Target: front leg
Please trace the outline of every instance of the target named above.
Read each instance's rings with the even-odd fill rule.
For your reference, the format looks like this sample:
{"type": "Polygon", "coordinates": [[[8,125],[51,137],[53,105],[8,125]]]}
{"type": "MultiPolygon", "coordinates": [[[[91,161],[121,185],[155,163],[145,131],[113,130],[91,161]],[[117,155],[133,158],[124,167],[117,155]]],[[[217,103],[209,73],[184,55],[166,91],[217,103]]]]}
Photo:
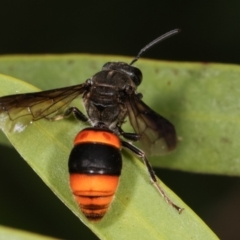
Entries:
{"type": "Polygon", "coordinates": [[[78,108],[74,107],[71,107],[69,108],[62,114],[57,115],[53,117],[45,117],[46,120],[53,121],[62,120],[60,119],[66,118],[73,114],[75,118],[79,120],[79,121],[86,122],[89,120],[87,116],[82,113],[78,108]]]}

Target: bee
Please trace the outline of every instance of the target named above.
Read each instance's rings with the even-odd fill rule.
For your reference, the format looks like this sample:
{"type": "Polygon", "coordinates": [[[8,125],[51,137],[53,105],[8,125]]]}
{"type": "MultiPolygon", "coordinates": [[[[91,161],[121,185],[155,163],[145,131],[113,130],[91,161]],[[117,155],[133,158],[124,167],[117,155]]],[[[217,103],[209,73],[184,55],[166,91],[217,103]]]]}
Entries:
{"type": "Polygon", "coordinates": [[[133,60],[130,64],[123,62],[109,62],[103,65],[102,70],[81,84],[62,88],[39,92],[22,94],[18,94],[0,97],[0,122],[12,123],[13,131],[22,131],[27,124],[43,119],[51,121],[59,120],[74,115],[79,121],[89,123],[91,127],[88,127],[80,131],[75,138],[74,145],[69,157],[69,181],[72,192],[81,210],[89,221],[100,221],[108,210],[118,187],[122,166],[122,162],[121,149],[124,148],[129,150],[141,159],[142,159],[147,168],[152,182],[164,199],[180,213],[183,209],[179,207],[170,200],[158,183],[154,172],[148,160],[144,151],[129,142],[140,141],[144,150],[150,153],[165,154],[175,149],[177,144],[177,140],[175,128],[170,122],[147,106],[142,100],[142,94],[136,92],[138,87],[142,81],[142,74],[140,70],[133,65],[146,50],[163,40],[178,33],[180,29],[176,29],[162,35],[145,46],[133,60]],[[78,97],[81,97],[86,111],[86,115],[76,107],[69,107],[69,104],[78,97]],[[121,127],[127,116],[135,132],[124,132],[121,127]]]}

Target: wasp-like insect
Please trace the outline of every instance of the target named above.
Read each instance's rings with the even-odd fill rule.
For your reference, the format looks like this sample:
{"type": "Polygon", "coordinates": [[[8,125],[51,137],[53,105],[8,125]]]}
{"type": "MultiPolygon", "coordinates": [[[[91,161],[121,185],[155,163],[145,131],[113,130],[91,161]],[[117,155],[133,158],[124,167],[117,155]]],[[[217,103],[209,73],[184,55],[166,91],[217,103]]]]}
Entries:
{"type": "Polygon", "coordinates": [[[99,221],[106,213],[111,203],[117,188],[122,167],[122,159],[120,151],[122,147],[128,149],[142,159],[146,166],[150,175],[151,180],[165,200],[180,212],[183,210],[173,203],[166,195],[158,183],[154,172],[143,151],[121,138],[133,141],[139,140],[142,143],[143,149],[150,153],[164,154],[176,148],[177,141],[176,132],[174,126],[167,120],[148,107],[142,100],[142,95],[136,91],[142,80],[142,73],[138,68],[131,66],[138,60],[142,53],[157,43],[179,32],[179,29],[175,29],[159,37],[144,47],[130,64],[122,62],[109,62],[104,65],[102,69],[91,78],[87,79],[85,83],[73,86],[39,92],[5,96],[0,98],[0,122],[10,122],[13,126],[13,131],[19,131],[23,130],[26,122],[31,123],[40,119],[55,120],[60,120],[73,114],[79,120],[83,122],[89,122],[92,126],[79,132],[74,141],[74,147],[71,152],[69,159],[70,184],[72,191],[81,210],[90,221],[99,221]],[[75,107],[69,107],[70,102],[81,95],[86,111],[86,115],[75,107]],[[121,127],[127,116],[129,118],[135,133],[128,133],[123,131],[121,127]]]}

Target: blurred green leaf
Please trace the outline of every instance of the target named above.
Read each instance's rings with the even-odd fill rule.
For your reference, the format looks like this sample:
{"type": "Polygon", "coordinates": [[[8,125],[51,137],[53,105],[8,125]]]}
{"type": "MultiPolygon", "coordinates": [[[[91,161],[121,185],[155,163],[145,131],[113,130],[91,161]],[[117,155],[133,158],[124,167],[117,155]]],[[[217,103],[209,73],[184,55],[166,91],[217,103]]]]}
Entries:
{"type": "Polygon", "coordinates": [[[53,238],[36,234],[16,229],[6,227],[2,226],[0,226],[0,240],[53,240],[56,238],[53,238]]]}
{"type": "MultiPolygon", "coordinates": [[[[100,223],[96,224],[89,223],[82,215],[74,202],[68,183],[67,160],[72,147],[73,137],[85,126],[73,119],[55,122],[41,121],[35,122],[24,131],[16,134],[5,132],[13,145],[27,162],[62,201],[86,224],[102,239],[211,239],[218,239],[208,228],[183,202],[164,186],[165,191],[176,204],[186,209],[180,215],[160,197],[158,193],[151,184],[145,167],[140,161],[124,151],[124,166],[120,185],[115,199],[108,213],[100,223]]],[[[83,82],[99,70],[101,65],[107,61],[113,60],[113,57],[99,57],[68,55],[70,56],[28,57],[8,57],[0,59],[0,72],[30,81],[36,79],[36,85],[40,87],[45,82],[44,89],[56,88],[83,82]],[[69,80],[64,82],[63,78],[69,80]]],[[[181,81],[188,71],[186,69],[190,68],[197,69],[200,65],[186,65],[184,70],[184,64],[166,63],[143,60],[137,65],[143,70],[144,75],[152,81],[145,81],[144,86],[138,91],[143,92],[145,102],[156,110],[169,119],[174,123],[182,139],[179,149],[186,147],[191,150],[185,143],[183,132],[184,122],[180,121],[186,111],[179,111],[183,109],[180,99],[184,99],[181,81]],[[185,73],[181,74],[181,65],[185,73]]],[[[35,87],[9,77],[0,75],[0,95],[37,91],[35,87]]],[[[178,150],[172,154],[175,158],[169,166],[181,161],[182,157],[177,156],[178,150]]],[[[196,161],[189,161],[191,167],[197,171],[196,161]]],[[[188,169],[184,158],[182,169],[188,169]]],[[[118,60],[130,62],[129,59],[118,58],[118,60]]],[[[184,109],[189,109],[187,104],[184,109]]],[[[164,157],[160,162],[165,161],[164,157]]]]}

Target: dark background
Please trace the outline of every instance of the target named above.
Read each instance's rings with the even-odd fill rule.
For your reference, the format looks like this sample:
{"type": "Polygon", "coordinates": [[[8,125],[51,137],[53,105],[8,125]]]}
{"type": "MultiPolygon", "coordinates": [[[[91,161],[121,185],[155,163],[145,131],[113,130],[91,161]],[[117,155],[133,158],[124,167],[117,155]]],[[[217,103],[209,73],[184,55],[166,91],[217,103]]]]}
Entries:
{"type": "MultiPolygon", "coordinates": [[[[24,1],[5,1],[0,3],[0,54],[69,53],[84,53],[125,55],[134,56],[147,43],[158,36],[175,28],[182,28],[181,33],[147,52],[144,56],[151,58],[182,61],[215,62],[240,64],[240,1],[223,1],[219,0],[209,1],[171,1],[167,0],[143,1],[75,1],[24,1]]],[[[63,205],[20,158],[17,153],[5,148],[9,161],[5,162],[0,161],[0,202],[4,209],[1,206],[0,224],[28,230],[65,239],[96,239],[63,205]],[[8,202],[16,202],[11,207],[8,202]]],[[[157,171],[157,175],[187,203],[213,230],[222,239],[240,239],[239,227],[240,223],[240,178],[194,174],[161,169],[157,171]]]]}

